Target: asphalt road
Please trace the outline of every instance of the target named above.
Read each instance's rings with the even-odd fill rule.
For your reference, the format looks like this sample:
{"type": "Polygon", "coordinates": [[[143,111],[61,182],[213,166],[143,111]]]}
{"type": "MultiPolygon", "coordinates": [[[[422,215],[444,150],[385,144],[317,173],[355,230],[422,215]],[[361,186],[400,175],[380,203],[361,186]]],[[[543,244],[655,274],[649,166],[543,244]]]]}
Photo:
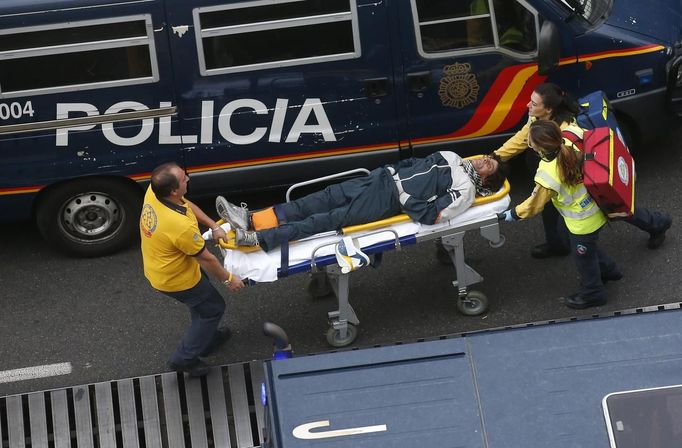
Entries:
{"type": "MultiPolygon", "coordinates": [[[[540,261],[529,257],[529,248],[543,238],[540,219],[502,224],[507,243],[495,250],[473,231],[465,236],[467,262],[486,279],[473,287],[490,297],[490,309],[485,315],[474,317],[460,316],[455,307],[454,269],[440,264],[434,257],[434,245],[427,243],[387,253],[380,269],[364,269],[352,276],[351,301],[361,322],[356,347],[433,337],[446,334],[582,315],[681,301],[679,281],[682,264],[679,187],[676,182],[682,169],[682,126],[636,155],[638,172],[637,202],[649,208],[666,210],[676,219],[663,246],[654,252],[646,248],[647,235],[624,223],[612,223],[601,235],[601,246],[618,261],[626,277],[622,281],[608,284],[609,302],[603,307],[576,312],[565,307],[556,299],[576,287],[576,272],[569,257],[540,261]]],[[[137,246],[107,258],[77,259],[62,256],[46,247],[31,223],[0,225],[0,371],[69,362],[74,367],[71,374],[41,379],[0,383],[0,396],[151,374],[167,371],[166,362],[190,320],[184,306],[152,290],[142,275],[140,254],[137,246]]],[[[224,293],[229,307],[225,320],[233,331],[233,339],[209,360],[217,365],[269,357],[271,351],[270,342],[261,333],[262,322],[272,320],[287,329],[297,354],[326,351],[327,312],[336,309],[333,297],[311,300],[304,291],[306,275],[298,275],[270,284],[260,284],[236,294],[224,293]]],[[[523,201],[531,188],[530,178],[519,170],[512,177],[512,203],[523,201]]],[[[247,197],[253,207],[266,204],[270,196],[247,197]]],[[[210,203],[199,202],[207,211],[212,210],[210,203]]]]}

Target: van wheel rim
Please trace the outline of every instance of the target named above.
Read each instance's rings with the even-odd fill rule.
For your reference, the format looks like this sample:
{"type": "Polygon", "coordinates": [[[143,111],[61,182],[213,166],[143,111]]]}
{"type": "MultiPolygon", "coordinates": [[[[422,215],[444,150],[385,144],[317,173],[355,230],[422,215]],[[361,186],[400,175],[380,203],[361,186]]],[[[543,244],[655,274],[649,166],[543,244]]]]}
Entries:
{"type": "Polygon", "coordinates": [[[74,197],[65,203],[60,214],[60,226],[71,239],[82,241],[90,241],[105,238],[116,231],[120,225],[122,209],[119,204],[106,194],[100,193],[84,193],[74,197]]]}

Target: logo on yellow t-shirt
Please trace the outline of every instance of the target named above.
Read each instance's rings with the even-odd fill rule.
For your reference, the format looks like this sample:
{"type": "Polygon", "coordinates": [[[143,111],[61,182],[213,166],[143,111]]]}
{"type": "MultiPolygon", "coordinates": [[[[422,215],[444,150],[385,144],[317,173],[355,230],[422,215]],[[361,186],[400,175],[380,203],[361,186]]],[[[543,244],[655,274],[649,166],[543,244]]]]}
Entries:
{"type": "Polygon", "coordinates": [[[150,238],[156,229],[158,221],[157,215],[151,205],[145,203],[141,214],[140,225],[142,233],[147,237],[150,238]]]}

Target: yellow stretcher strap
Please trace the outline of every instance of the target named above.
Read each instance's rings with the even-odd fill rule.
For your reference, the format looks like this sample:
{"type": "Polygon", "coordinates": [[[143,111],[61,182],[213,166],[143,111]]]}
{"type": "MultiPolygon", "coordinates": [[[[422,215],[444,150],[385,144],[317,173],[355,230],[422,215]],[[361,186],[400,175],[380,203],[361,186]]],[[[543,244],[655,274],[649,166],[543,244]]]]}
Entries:
{"type": "MultiPolygon", "coordinates": [[[[369,223],[350,226],[342,228],[339,234],[345,235],[362,231],[372,230],[388,226],[399,223],[410,221],[409,215],[401,214],[389,218],[369,223]]],[[[510,190],[510,183],[505,179],[503,186],[499,191],[489,196],[477,196],[472,204],[472,207],[485,204],[499,200],[509,194],[510,190]]],[[[254,252],[262,249],[258,246],[237,246],[235,243],[235,231],[231,229],[228,233],[228,241],[220,240],[218,245],[225,249],[237,250],[247,253],[254,252]]],[[[484,157],[483,155],[478,155],[465,158],[470,159],[484,157]]],[[[225,222],[222,219],[217,222],[219,225],[225,222]]]]}

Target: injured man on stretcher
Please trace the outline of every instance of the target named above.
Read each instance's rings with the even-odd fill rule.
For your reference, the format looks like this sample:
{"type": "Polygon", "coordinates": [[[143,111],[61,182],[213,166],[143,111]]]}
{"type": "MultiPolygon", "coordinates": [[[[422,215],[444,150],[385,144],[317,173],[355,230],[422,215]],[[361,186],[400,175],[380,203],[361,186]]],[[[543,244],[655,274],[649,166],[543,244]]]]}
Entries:
{"type": "Polygon", "coordinates": [[[236,230],[236,246],[260,246],[264,251],[269,251],[289,241],[299,240],[319,233],[339,230],[344,227],[376,221],[404,213],[414,221],[429,225],[451,219],[467,210],[472,204],[476,196],[489,196],[501,189],[506,177],[506,168],[498,159],[488,156],[467,160],[453,152],[440,151],[423,158],[412,158],[372,170],[369,175],[344,181],[290,202],[278,204],[262,210],[251,212],[244,206],[236,206],[220,196],[215,200],[218,214],[236,230]]]}

